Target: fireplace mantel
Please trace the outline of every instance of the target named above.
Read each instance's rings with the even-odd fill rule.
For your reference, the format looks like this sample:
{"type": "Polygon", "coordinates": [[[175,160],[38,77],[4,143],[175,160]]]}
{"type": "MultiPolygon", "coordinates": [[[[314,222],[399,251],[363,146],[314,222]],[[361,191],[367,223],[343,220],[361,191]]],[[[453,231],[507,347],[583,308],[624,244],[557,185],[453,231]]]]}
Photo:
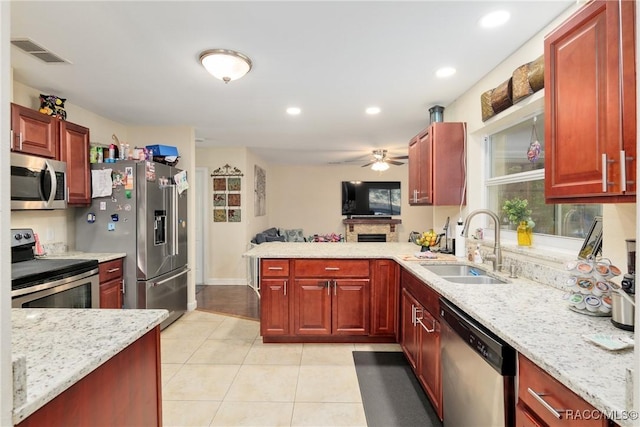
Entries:
{"type": "Polygon", "coordinates": [[[400,219],[363,218],[349,218],[342,221],[346,228],[346,242],[358,242],[358,234],[363,233],[381,233],[386,234],[387,238],[386,241],[398,241],[396,225],[403,223],[400,219]]]}

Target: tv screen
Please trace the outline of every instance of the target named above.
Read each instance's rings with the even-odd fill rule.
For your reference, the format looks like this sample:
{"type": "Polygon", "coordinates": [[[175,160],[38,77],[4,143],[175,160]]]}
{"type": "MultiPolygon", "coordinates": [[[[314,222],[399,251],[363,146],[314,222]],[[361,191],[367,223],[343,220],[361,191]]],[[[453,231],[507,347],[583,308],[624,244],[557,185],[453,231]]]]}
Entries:
{"type": "Polygon", "coordinates": [[[401,199],[401,190],[399,181],[386,181],[382,182],[364,181],[343,181],[341,185],[342,197],[342,215],[352,216],[353,215],[381,215],[385,216],[400,215],[401,199]]]}

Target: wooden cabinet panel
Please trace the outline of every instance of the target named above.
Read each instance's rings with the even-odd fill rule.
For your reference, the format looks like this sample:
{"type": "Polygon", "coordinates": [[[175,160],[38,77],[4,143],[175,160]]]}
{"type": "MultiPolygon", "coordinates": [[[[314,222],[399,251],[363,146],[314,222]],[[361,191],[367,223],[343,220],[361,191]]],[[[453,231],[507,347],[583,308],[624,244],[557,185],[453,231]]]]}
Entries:
{"type": "Polygon", "coordinates": [[[260,324],[261,330],[261,335],[288,335],[290,331],[289,298],[288,279],[284,278],[269,278],[267,279],[262,279],[260,291],[261,297],[261,320],[260,324]]]}
{"type": "Polygon", "coordinates": [[[295,297],[294,310],[294,333],[298,335],[330,335],[332,324],[332,313],[331,280],[325,279],[300,279],[296,278],[294,282],[294,293],[295,297]]]}
{"type": "Polygon", "coordinates": [[[57,123],[59,119],[41,113],[35,110],[11,103],[11,127],[12,133],[11,150],[14,151],[49,158],[58,158],[57,130],[57,123]]]}
{"type": "Polygon", "coordinates": [[[440,352],[440,323],[434,315],[423,308],[417,316],[417,326],[419,347],[417,369],[417,377],[434,406],[441,420],[443,418],[442,397],[442,388],[440,352]]]}
{"type": "Polygon", "coordinates": [[[418,331],[415,326],[415,309],[419,304],[406,289],[402,289],[401,298],[401,336],[400,343],[409,363],[414,370],[415,371],[417,367],[418,355],[418,331]]]}
{"type": "Polygon", "coordinates": [[[122,293],[123,285],[123,258],[113,260],[99,263],[100,297],[100,308],[122,308],[123,304],[123,297],[122,293]]]}
{"type": "Polygon", "coordinates": [[[635,202],[636,127],[635,66],[635,2],[628,1],[619,2],[595,0],[584,6],[546,37],[544,49],[545,61],[545,195],[548,203],[605,202],[635,202]]]}
{"type": "Polygon", "coordinates": [[[529,412],[529,410],[523,405],[520,402],[516,407],[516,412],[515,416],[516,418],[516,427],[547,427],[545,424],[538,420],[536,416],[529,412]]]}
{"type": "Polygon", "coordinates": [[[283,277],[289,275],[289,259],[262,259],[261,262],[261,275],[267,277],[283,277]]]}
{"type": "Polygon", "coordinates": [[[401,346],[420,383],[433,405],[441,421],[443,417],[442,396],[442,384],[440,350],[439,294],[403,269],[401,275],[401,346]]]}
{"type": "MultiPolygon", "coordinates": [[[[519,354],[518,359],[519,366],[518,375],[518,404],[524,407],[543,422],[550,427],[560,426],[575,427],[604,427],[608,425],[608,420],[603,417],[597,420],[589,416],[597,412],[596,409],[525,357],[519,354]],[[559,411],[561,418],[557,418],[549,409],[545,407],[542,401],[546,402],[549,406],[559,411]]],[[[537,425],[525,423],[521,425],[537,425]]]]}
{"type": "Polygon", "coordinates": [[[336,335],[366,335],[369,331],[369,279],[334,279],[333,284],[332,309],[332,333],[336,335]]]}
{"type": "Polygon", "coordinates": [[[90,143],[89,129],[85,127],[64,121],[59,121],[59,145],[60,160],[67,163],[67,175],[68,203],[78,205],[89,205],[91,201],[91,188],[89,155],[90,143]]]}
{"type": "Polygon", "coordinates": [[[298,259],[294,261],[294,269],[296,277],[326,277],[330,278],[345,277],[369,277],[369,260],[347,259],[298,259]]]}
{"type": "Polygon", "coordinates": [[[398,329],[398,324],[399,270],[398,264],[394,260],[381,259],[372,261],[371,276],[371,286],[370,291],[371,295],[370,312],[370,317],[371,321],[370,330],[371,335],[381,335],[396,336],[398,329]]]}
{"type": "Polygon", "coordinates": [[[162,426],[162,401],[160,351],[160,327],[156,327],[106,362],[17,425],[21,427],[58,425],[65,426],[88,426],[92,425],[127,426],[162,426]]]}
{"type": "Polygon", "coordinates": [[[100,283],[100,308],[111,308],[118,309],[122,308],[123,301],[122,294],[122,279],[117,279],[104,283],[100,283]]]}
{"type": "Polygon", "coordinates": [[[457,122],[438,122],[432,124],[409,142],[409,203],[413,205],[458,205],[464,202],[462,191],[465,180],[465,169],[464,165],[466,124],[457,122]]]}

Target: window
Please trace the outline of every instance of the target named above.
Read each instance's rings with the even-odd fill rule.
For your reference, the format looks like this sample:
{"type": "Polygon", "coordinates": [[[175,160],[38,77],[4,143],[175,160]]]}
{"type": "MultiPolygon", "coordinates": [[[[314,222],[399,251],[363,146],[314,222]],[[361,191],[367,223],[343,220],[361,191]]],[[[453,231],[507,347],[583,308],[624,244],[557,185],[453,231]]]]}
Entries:
{"type": "Polygon", "coordinates": [[[544,186],[544,116],[542,113],[489,136],[487,141],[488,175],[486,186],[488,208],[497,213],[501,218],[502,224],[501,228],[514,230],[515,226],[510,224],[502,209],[504,201],[515,197],[526,199],[532,212],[531,216],[535,224],[534,233],[555,236],[559,236],[583,239],[588,232],[594,217],[602,215],[602,206],[598,204],[545,204],[544,186]],[[536,140],[539,144],[539,150],[536,152],[536,140]]]}

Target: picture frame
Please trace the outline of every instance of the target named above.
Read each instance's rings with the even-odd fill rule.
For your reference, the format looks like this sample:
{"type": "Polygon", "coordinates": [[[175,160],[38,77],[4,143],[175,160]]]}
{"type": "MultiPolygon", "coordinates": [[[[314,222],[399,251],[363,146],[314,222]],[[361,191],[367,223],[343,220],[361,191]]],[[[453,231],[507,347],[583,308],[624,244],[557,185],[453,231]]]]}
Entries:
{"type": "Polygon", "coordinates": [[[583,259],[595,258],[602,250],[602,237],[603,231],[602,216],[595,216],[581,248],[578,254],[578,258],[583,259]]]}

